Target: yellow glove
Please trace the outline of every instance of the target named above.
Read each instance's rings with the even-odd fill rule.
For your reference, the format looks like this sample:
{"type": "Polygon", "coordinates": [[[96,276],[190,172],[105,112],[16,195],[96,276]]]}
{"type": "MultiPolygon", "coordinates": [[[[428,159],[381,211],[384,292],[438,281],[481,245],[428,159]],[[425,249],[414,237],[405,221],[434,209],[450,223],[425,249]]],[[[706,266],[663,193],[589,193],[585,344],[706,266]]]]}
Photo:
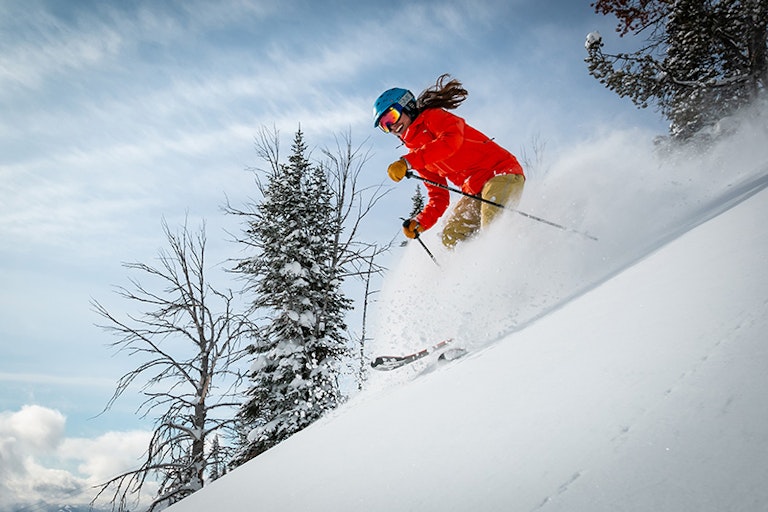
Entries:
{"type": "Polygon", "coordinates": [[[403,231],[406,237],[410,239],[416,239],[423,230],[420,224],[414,219],[406,219],[403,224],[403,231]]]}
{"type": "Polygon", "coordinates": [[[408,170],[408,165],[405,159],[401,158],[399,160],[389,165],[387,171],[389,176],[393,181],[398,182],[402,180],[405,177],[408,170]]]}

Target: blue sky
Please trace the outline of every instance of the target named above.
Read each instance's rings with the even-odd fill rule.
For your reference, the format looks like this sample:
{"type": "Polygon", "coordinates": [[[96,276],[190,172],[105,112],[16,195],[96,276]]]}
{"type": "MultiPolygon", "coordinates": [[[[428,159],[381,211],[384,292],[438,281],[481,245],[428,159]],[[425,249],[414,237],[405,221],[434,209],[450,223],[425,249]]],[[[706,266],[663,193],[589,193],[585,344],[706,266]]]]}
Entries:
{"type": "MultiPolygon", "coordinates": [[[[286,151],[299,124],[316,156],[343,132],[372,152],[365,179],[383,183],[387,164],[401,155],[394,139],[371,128],[371,103],[382,90],[398,85],[419,92],[446,71],[464,82],[471,95],[457,113],[518,155],[538,137],[552,156],[602,131],[625,126],[643,126],[663,132],[664,124],[654,111],[642,111],[608,91],[587,74],[583,44],[586,33],[598,29],[614,46],[613,21],[593,13],[588,0],[412,1],[346,1],[328,2],[277,0],[167,1],[0,1],[0,386],[0,431],[27,406],[60,427],[54,440],[93,440],[149,426],[133,414],[137,402],[128,397],[109,412],[96,418],[132,361],[106,348],[115,339],[99,329],[89,301],[97,299],[117,314],[130,307],[114,294],[114,285],[127,285],[129,274],[121,262],[153,262],[165,242],[160,223],[164,217],[171,227],[207,222],[210,262],[238,256],[239,249],[224,231],[238,232],[238,221],[220,212],[226,197],[237,207],[258,195],[249,168],[260,165],[253,146],[259,127],[277,127],[286,151]]],[[[385,241],[396,235],[414,187],[410,184],[393,189],[367,228],[367,239],[385,241]]],[[[52,460],[49,451],[48,466],[71,464],[78,479],[92,477],[97,471],[72,459],[52,460]]],[[[215,286],[238,288],[224,273],[212,268],[215,286]]]]}

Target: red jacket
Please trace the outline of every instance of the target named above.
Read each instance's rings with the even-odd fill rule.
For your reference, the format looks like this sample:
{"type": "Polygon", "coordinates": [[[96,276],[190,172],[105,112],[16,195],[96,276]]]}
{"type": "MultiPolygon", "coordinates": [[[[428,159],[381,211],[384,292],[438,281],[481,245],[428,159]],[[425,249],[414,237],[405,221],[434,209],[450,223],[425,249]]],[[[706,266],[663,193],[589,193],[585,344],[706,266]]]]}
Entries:
{"type": "MultiPolygon", "coordinates": [[[[504,174],[524,174],[522,169],[515,156],[488,137],[466,123],[464,119],[443,109],[434,108],[425,110],[418,115],[401,137],[405,145],[411,151],[404,156],[411,168],[415,169],[424,178],[445,185],[448,179],[466,193],[479,196],[485,183],[494,176],[504,174]]],[[[429,202],[415,219],[425,229],[432,227],[447,209],[450,201],[448,190],[426,183],[429,202]]]]}

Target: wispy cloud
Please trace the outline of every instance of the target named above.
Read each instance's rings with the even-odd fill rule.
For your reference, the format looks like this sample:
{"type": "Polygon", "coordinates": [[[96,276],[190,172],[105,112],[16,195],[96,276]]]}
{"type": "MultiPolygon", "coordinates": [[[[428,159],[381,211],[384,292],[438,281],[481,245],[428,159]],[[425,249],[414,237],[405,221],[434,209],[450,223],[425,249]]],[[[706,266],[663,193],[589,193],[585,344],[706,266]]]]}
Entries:
{"type": "Polygon", "coordinates": [[[119,33],[109,27],[103,26],[83,32],[72,26],[64,23],[36,4],[25,5],[9,3],[4,5],[3,17],[9,16],[26,21],[26,28],[23,32],[7,30],[1,32],[0,40],[4,50],[0,55],[0,91],[12,91],[20,88],[39,89],[45,81],[65,73],[75,72],[98,65],[106,59],[113,57],[120,51],[124,40],[119,33]]]}
{"type": "MultiPolygon", "coordinates": [[[[196,193],[184,189],[196,183],[221,181],[221,163],[229,154],[247,154],[259,124],[273,125],[288,133],[300,125],[309,135],[323,137],[367,120],[369,99],[349,94],[366,70],[376,68],[366,49],[382,40],[376,32],[385,29],[376,23],[364,23],[326,34],[319,43],[311,38],[296,40],[264,39],[244,55],[242,46],[230,51],[241,60],[235,61],[226,46],[218,51],[187,37],[189,30],[225,30],[225,24],[250,16],[258,32],[263,17],[275,8],[265,3],[232,2],[232,9],[203,7],[200,11],[185,7],[182,14],[160,9],[122,13],[108,8],[99,15],[74,13],[68,23],[40,10],[27,14],[35,33],[43,33],[47,27],[57,26],[63,49],[48,35],[40,41],[17,42],[4,62],[34,79],[36,88],[46,88],[46,108],[13,108],[0,130],[9,136],[0,145],[6,157],[0,160],[0,197],[0,234],[12,240],[21,237],[40,243],[64,244],[68,240],[127,231],[121,224],[136,212],[156,211],[163,205],[181,212],[196,193]],[[79,41],[101,41],[105,32],[116,42],[105,51],[92,58],[71,66],[50,68],[45,61],[64,61],[79,41]],[[199,53],[183,64],[167,56],[187,44],[199,53]],[[157,66],[141,52],[146,45],[155,45],[163,61],[157,66]],[[190,158],[196,159],[195,180],[178,181],[177,176],[186,174],[190,158]],[[55,99],[60,84],[66,90],[60,101],[55,99]],[[66,73],[65,86],[52,79],[66,73]],[[26,53],[37,55],[24,63],[26,53]],[[169,185],[180,193],[169,195],[169,185]]],[[[237,173],[248,162],[241,157],[237,173]]]]}

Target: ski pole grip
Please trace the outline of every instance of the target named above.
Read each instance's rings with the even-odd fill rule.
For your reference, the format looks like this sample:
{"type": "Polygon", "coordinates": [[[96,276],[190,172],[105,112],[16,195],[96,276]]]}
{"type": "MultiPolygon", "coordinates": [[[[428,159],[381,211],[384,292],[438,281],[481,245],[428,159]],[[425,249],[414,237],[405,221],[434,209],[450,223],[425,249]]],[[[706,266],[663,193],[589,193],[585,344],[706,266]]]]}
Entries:
{"type": "Polygon", "coordinates": [[[415,175],[411,169],[408,169],[405,174],[405,177],[410,179],[411,178],[415,175]]]}

